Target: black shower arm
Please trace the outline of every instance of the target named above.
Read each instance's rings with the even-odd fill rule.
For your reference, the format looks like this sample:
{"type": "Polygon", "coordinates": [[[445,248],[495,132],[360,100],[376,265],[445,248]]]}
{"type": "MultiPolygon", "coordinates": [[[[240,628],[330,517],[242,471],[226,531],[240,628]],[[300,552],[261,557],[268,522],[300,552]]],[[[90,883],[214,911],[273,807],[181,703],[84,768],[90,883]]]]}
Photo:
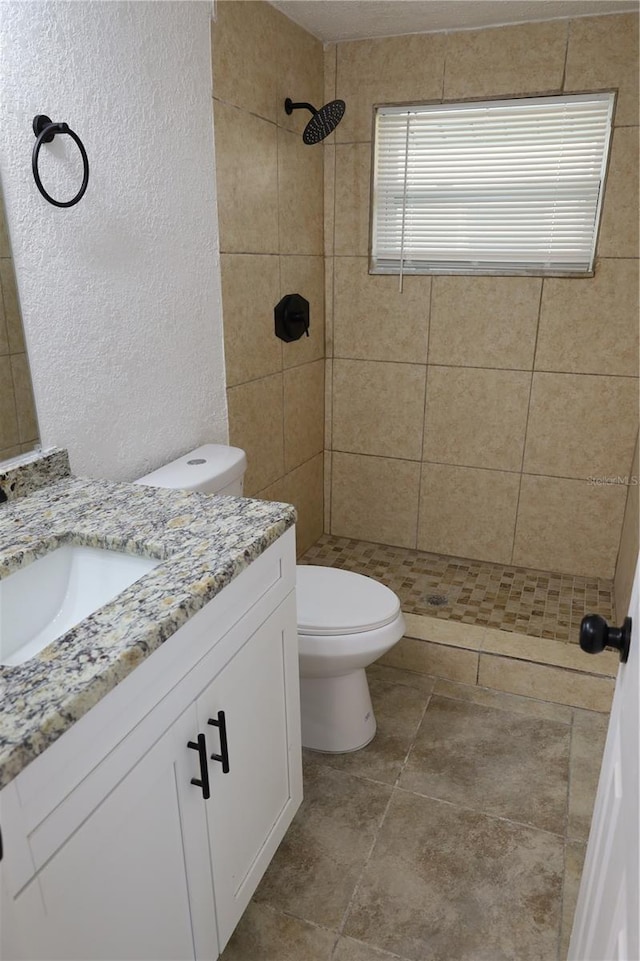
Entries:
{"type": "Polygon", "coordinates": [[[307,102],[300,102],[296,103],[292,102],[290,98],[286,98],[285,103],[285,111],[289,116],[295,109],[307,109],[314,115],[318,113],[317,109],[307,102]]]}

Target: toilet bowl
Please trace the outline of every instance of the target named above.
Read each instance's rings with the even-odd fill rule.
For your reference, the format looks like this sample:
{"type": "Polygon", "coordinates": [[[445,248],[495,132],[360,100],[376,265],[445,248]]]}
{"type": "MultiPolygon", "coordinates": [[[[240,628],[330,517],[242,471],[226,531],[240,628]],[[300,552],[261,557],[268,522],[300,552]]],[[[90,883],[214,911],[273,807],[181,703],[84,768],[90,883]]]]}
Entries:
{"type": "MultiPolygon", "coordinates": [[[[390,589],[369,577],[340,569],[298,564],[297,571],[298,634],[301,694],[302,742],[304,747],[324,752],[339,753],[358,750],[370,742],[376,731],[376,723],[364,669],[391,648],[403,636],[405,626],[398,598],[390,589]]],[[[214,494],[241,495],[247,460],[243,450],[223,445],[205,445],[139,479],[136,483],[149,486],[214,494]]]]}
{"type": "Polygon", "coordinates": [[[391,590],[369,577],[335,568],[297,565],[297,609],[301,698],[302,741],[304,747],[324,752],[340,753],[358,750],[370,742],[376,733],[376,722],[371,702],[365,668],[391,648],[403,636],[405,625],[398,598],[391,590]]]}

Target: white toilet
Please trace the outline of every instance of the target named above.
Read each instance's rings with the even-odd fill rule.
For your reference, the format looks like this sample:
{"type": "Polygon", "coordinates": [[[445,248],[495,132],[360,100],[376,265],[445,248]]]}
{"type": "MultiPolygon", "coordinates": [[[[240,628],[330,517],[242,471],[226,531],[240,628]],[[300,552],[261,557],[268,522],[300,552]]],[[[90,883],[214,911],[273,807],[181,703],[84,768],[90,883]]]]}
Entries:
{"type": "MultiPolygon", "coordinates": [[[[297,565],[297,609],[301,696],[302,742],[305,747],[320,751],[340,753],[358,750],[370,742],[376,733],[376,723],[364,669],[391,648],[404,634],[405,626],[399,600],[393,591],[369,577],[335,568],[297,565]]],[[[247,461],[243,450],[222,445],[204,445],[136,481],[149,486],[241,496],[247,461]]]]}

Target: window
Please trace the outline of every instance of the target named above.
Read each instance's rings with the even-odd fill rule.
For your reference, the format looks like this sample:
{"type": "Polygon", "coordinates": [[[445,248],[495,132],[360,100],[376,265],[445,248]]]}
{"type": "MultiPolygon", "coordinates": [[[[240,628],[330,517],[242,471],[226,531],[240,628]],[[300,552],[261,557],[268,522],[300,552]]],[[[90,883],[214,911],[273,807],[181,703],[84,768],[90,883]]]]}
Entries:
{"type": "Polygon", "coordinates": [[[588,275],[592,272],[613,113],[614,93],[593,94],[414,106],[378,107],[376,114],[372,220],[371,271],[377,273],[471,273],[588,275]]]}

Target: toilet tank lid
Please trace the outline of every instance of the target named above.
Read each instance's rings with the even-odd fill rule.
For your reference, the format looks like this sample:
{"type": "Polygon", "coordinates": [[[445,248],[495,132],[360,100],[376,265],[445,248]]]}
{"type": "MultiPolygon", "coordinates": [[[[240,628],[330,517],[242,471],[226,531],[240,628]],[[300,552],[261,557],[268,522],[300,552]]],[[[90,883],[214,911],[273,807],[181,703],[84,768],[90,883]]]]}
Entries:
{"type": "Polygon", "coordinates": [[[364,575],[340,569],[310,565],[298,565],[296,589],[298,632],[302,634],[330,635],[360,633],[382,627],[394,621],[400,615],[400,603],[396,593],[377,581],[364,575]]]}
{"type": "Polygon", "coordinates": [[[245,472],[247,464],[245,452],[238,448],[225,445],[207,444],[189,452],[181,457],[138,479],[136,483],[154,487],[192,491],[214,486],[216,490],[221,490],[234,481],[239,480],[245,472]]]}

